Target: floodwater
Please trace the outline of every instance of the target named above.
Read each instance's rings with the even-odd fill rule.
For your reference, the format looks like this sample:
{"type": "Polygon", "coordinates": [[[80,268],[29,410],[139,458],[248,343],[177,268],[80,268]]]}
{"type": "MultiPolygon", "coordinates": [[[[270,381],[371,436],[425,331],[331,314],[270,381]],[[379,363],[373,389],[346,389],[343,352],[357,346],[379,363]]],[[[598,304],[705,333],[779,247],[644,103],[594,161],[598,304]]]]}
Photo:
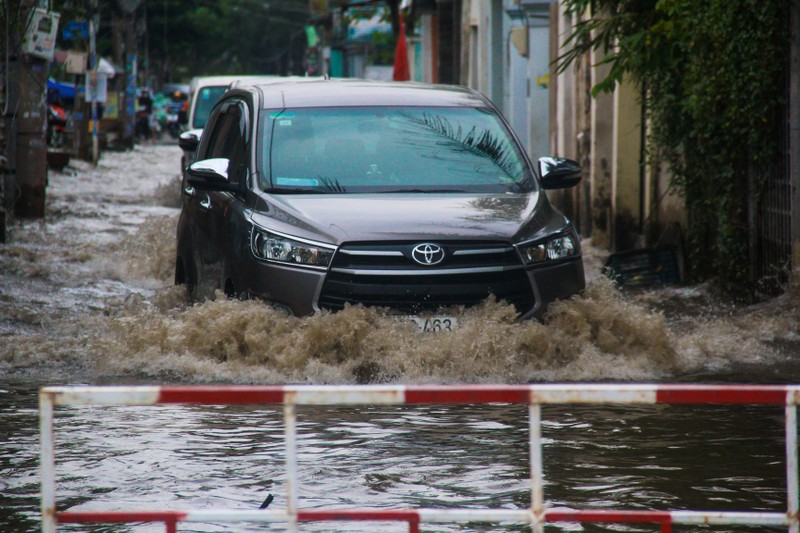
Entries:
{"type": "MultiPolygon", "coordinates": [[[[586,243],[589,286],[584,294],[554,306],[544,323],[515,321],[512,309],[494,301],[460,313],[458,332],[423,336],[407,323],[358,307],[307,318],[288,317],[259,302],[219,299],[191,306],[172,284],[181,154],[177,146],[154,144],[125,153],[105,153],[97,168],[76,160],[62,172],[50,172],[45,220],[16,222],[8,243],[0,246],[0,531],[13,533],[39,530],[37,391],[43,385],[98,384],[267,384],[615,382],[800,383],[800,288],[790,287],[781,298],[748,307],[722,301],[706,286],[621,293],[600,273],[602,254],[586,243]]],[[[784,510],[786,506],[782,409],[762,406],[550,407],[543,408],[545,498],[550,505],[602,509],[784,510]]],[[[518,406],[299,408],[301,507],[469,508],[524,508],[530,504],[526,411],[518,406]]],[[[270,492],[276,496],[271,508],[285,508],[281,411],[279,407],[171,406],[57,409],[56,440],[58,510],[224,508],[255,509],[270,492]]],[[[407,531],[403,524],[303,524],[302,531],[407,531]]],[[[552,531],[659,531],[655,525],[570,525],[552,531]]],[[[265,531],[263,524],[185,524],[179,531],[265,531]]],[[[164,531],[163,525],[62,526],[59,531],[164,531]]],[[[498,525],[423,525],[422,531],[498,531],[498,525]]],[[[769,529],[717,527],[712,531],[765,531],[769,529]]],[[[525,526],[503,525],[502,531],[526,531],[525,526]]]]}

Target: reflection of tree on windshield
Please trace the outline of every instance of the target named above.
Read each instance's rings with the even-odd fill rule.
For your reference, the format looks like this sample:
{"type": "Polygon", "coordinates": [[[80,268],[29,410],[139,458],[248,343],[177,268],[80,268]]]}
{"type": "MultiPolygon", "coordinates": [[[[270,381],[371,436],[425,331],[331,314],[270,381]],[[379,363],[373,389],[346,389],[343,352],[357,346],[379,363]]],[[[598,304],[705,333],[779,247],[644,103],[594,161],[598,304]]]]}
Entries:
{"type": "Polygon", "coordinates": [[[506,140],[499,138],[487,129],[479,131],[476,125],[465,132],[461,125],[455,126],[445,116],[428,113],[424,113],[420,116],[405,115],[408,120],[424,127],[437,136],[445,140],[450,146],[476,155],[492,162],[508,176],[516,179],[518,171],[517,160],[513,151],[506,140]]]}
{"type": "Polygon", "coordinates": [[[329,192],[338,193],[342,193],[346,192],[346,188],[340,183],[338,179],[318,176],[319,186],[322,190],[329,192]]]}

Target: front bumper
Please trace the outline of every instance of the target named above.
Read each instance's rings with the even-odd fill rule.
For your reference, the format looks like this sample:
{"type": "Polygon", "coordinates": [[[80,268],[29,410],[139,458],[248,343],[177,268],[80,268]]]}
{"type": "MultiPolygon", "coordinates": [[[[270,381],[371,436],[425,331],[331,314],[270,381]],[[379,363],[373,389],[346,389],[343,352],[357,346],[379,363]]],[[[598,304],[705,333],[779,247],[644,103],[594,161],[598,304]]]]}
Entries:
{"type": "Polygon", "coordinates": [[[370,272],[368,275],[345,269],[325,272],[285,266],[276,263],[256,262],[249,276],[249,293],[287,308],[296,316],[306,316],[322,310],[339,311],[347,304],[388,308],[403,314],[415,314],[449,307],[478,305],[491,295],[514,305],[522,318],[541,318],[550,302],[568,298],[585,288],[584,270],[581,257],[555,264],[527,269],[521,267],[463,273],[450,273],[434,274],[430,271],[423,271],[419,275],[370,272]]]}

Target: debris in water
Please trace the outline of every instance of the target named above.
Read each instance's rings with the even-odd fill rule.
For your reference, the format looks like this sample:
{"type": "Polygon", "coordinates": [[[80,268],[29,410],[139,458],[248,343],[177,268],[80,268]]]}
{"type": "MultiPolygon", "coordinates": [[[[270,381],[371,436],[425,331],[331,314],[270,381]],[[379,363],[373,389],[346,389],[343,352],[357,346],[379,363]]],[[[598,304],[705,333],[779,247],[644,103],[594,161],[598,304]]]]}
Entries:
{"type": "Polygon", "coordinates": [[[265,509],[271,504],[274,499],[274,495],[270,493],[258,509],[263,510],[265,509]]]}

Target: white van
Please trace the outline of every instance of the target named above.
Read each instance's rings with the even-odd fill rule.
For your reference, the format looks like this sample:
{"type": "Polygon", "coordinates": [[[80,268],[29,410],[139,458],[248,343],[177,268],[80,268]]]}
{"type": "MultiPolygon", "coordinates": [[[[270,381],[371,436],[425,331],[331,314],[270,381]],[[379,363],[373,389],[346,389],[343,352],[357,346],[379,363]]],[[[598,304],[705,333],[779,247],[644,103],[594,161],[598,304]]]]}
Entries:
{"type": "Polygon", "coordinates": [[[210,76],[196,77],[191,80],[189,91],[189,110],[187,122],[187,130],[179,136],[179,144],[183,151],[181,162],[181,171],[195,160],[195,151],[199,142],[203,129],[213,107],[227,90],[241,85],[268,84],[290,80],[299,81],[320,80],[325,78],[319,77],[281,76],[275,75],[221,75],[217,76],[210,76]]]}
{"type": "Polygon", "coordinates": [[[279,76],[237,75],[218,76],[196,77],[191,80],[189,94],[190,103],[187,128],[190,130],[203,128],[214,105],[231,86],[240,81],[267,83],[271,80],[283,79],[279,76]]]}

